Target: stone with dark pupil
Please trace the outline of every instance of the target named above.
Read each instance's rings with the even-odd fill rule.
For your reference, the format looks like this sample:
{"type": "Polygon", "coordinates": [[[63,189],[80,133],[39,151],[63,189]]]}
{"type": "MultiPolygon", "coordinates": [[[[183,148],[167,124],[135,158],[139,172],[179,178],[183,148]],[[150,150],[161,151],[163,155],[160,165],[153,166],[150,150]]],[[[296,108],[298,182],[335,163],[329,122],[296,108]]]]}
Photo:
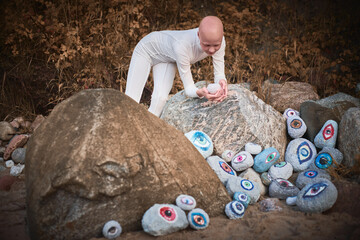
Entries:
{"type": "Polygon", "coordinates": [[[116,232],[116,228],[115,227],[111,227],[109,230],[110,233],[112,233],[116,232]]]}
{"type": "Polygon", "coordinates": [[[285,182],[283,182],[282,181],[281,186],[286,187],[289,185],[285,182]]]}
{"type": "Polygon", "coordinates": [[[200,223],[202,219],[199,217],[197,219],[198,224],[199,223],[200,223]]]}
{"type": "Polygon", "coordinates": [[[165,213],[166,216],[170,217],[172,214],[170,210],[166,210],[165,213]]]}
{"type": "Polygon", "coordinates": [[[328,163],[328,159],[324,157],[320,158],[320,162],[323,166],[324,165],[328,163]]]}

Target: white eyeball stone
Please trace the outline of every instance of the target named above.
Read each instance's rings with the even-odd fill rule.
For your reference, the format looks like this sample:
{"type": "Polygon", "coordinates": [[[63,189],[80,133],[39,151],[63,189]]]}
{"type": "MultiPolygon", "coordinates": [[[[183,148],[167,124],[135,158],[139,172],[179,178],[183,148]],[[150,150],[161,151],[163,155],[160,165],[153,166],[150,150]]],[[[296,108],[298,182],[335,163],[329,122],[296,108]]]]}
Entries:
{"type": "Polygon", "coordinates": [[[104,226],[102,232],[105,238],[109,239],[113,239],[119,237],[122,231],[122,229],[120,225],[117,221],[111,220],[112,221],[108,221],[104,226]]]}

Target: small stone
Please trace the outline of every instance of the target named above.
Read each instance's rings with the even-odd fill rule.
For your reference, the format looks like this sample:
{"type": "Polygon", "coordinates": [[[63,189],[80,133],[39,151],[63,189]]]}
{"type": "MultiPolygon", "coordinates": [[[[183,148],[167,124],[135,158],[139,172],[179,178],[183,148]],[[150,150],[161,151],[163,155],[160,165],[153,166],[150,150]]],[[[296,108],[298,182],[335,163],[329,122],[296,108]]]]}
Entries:
{"type": "Polygon", "coordinates": [[[231,161],[235,155],[235,152],[231,150],[226,150],[222,153],[221,157],[224,161],[228,162],[232,162],[231,161]]]}
{"type": "Polygon", "coordinates": [[[329,169],[332,165],[332,167],[336,167],[336,165],[341,164],[341,163],[343,159],[343,154],[337,149],[329,147],[324,147],[318,154],[315,159],[316,160],[312,163],[312,167],[313,166],[320,169],[329,169]]]}
{"type": "Polygon", "coordinates": [[[208,89],[209,93],[214,94],[220,89],[221,89],[221,88],[220,84],[216,83],[212,83],[214,84],[209,84],[207,87],[207,91],[208,89]]]}
{"type": "Polygon", "coordinates": [[[313,162],[316,156],[316,149],[313,143],[312,143],[308,140],[304,138],[298,138],[289,142],[289,143],[286,149],[285,156],[285,161],[289,163],[293,166],[293,170],[296,172],[302,171],[308,168],[311,163],[312,162],[313,162]]]}
{"type": "Polygon", "coordinates": [[[5,191],[9,191],[11,188],[12,184],[16,181],[16,177],[10,176],[9,175],[5,175],[5,176],[0,177],[0,190],[5,191]]]}
{"type": "Polygon", "coordinates": [[[0,163],[4,163],[4,160],[1,156],[0,159],[0,163]]]}
{"type": "Polygon", "coordinates": [[[5,152],[6,147],[5,149],[5,147],[0,147],[0,156],[3,156],[5,152]]]}
{"type": "Polygon", "coordinates": [[[300,190],[294,185],[289,181],[285,179],[278,178],[274,180],[273,180],[269,186],[269,196],[272,197],[281,199],[285,199],[288,197],[292,196],[296,196],[300,190]]]}
{"type": "Polygon", "coordinates": [[[293,172],[293,168],[291,164],[284,161],[275,164],[272,166],[270,168],[268,172],[271,178],[274,179],[279,178],[288,179],[292,176],[293,172]]]}
{"type": "Polygon", "coordinates": [[[284,112],[283,115],[287,120],[289,117],[296,116],[300,116],[300,113],[298,111],[291,108],[287,108],[284,112]]]}
{"type": "Polygon", "coordinates": [[[5,162],[5,164],[7,168],[12,168],[10,167],[14,166],[14,162],[15,161],[9,160],[5,162]]]}
{"type": "Polygon", "coordinates": [[[18,121],[14,120],[10,122],[10,125],[15,129],[19,129],[20,127],[20,123],[18,121]]]}
{"type": "Polygon", "coordinates": [[[235,170],[222,159],[220,157],[216,156],[211,156],[206,159],[211,168],[212,168],[217,175],[221,182],[225,185],[227,182],[229,178],[236,177],[237,176],[235,170]]]}
{"type": "Polygon", "coordinates": [[[325,171],[321,169],[310,168],[300,173],[299,173],[295,183],[298,188],[301,189],[306,185],[311,182],[318,181],[316,180],[320,178],[324,178],[330,180],[331,180],[331,178],[329,174],[325,171]]]}
{"type": "Polygon", "coordinates": [[[182,195],[184,194],[180,195],[176,198],[176,205],[182,209],[183,210],[191,210],[195,208],[196,206],[196,201],[193,197],[188,195],[182,195]]]}
{"type": "Polygon", "coordinates": [[[10,175],[17,177],[18,176],[21,174],[25,166],[26,165],[21,164],[17,164],[17,165],[12,166],[10,170],[10,175]]]}
{"type": "Polygon", "coordinates": [[[2,165],[0,165],[0,172],[2,172],[6,170],[7,168],[2,165]]]}
{"type": "Polygon", "coordinates": [[[0,124],[0,139],[4,141],[7,141],[11,139],[16,132],[16,130],[10,123],[5,121],[1,121],[0,124]]]}
{"type": "Polygon", "coordinates": [[[209,225],[210,219],[207,213],[203,210],[199,208],[197,208],[192,210],[188,213],[187,217],[190,227],[196,230],[199,230],[207,228],[209,225]]]}
{"type": "Polygon", "coordinates": [[[323,212],[331,208],[335,203],[337,199],[338,193],[337,189],[332,182],[326,179],[320,178],[313,182],[308,183],[298,194],[296,203],[300,210],[304,212],[314,213],[318,213],[323,212]]]}
{"type": "Polygon", "coordinates": [[[142,226],[144,231],[149,234],[155,236],[160,236],[172,233],[186,228],[189,224],[185,212],[180,208],[172,204],[155,204],[144,213],[142,220],[142,226]]]}
{"type": "Polygon", "coordinates": [[[231,164],[234,170],[235,169],[237,171],[243,171],[253,166],[254,162],[254,160],[252,156],[249,152],[245,151],[242,151],[235,155],[231,161],[231,164]]]}
{"type": "Polygon", "coordinates": [[[327,120],[319,132],[315,137],[314,142],[315,146],[319,148],[330,147],[334,148],[336,144],[338,128],[338,125],[336,121],[332,120],[327,120]]]}
{"type": "Polygon", "coordinates": [[[305,133],[307,129],[307,127],[305,123],[298,115],[294,115],[287,118],[287,129],[289,136],[295,139],[295,138],[299,138],[303,136],[305,133]]]}
{"type": "Polygon", "coordinates": [[[247,194],[250,198],[250,203],[248,204],[253,204],[257,202],[260,197],[260,190],[258,184],[249,180],[239,177],[235,178],[229,178],[229,179],[226,185],[226,189],[227,189],[229,194],[232,195],[236,192],[243,192],[247,194]]]}
{"type": "Polygon", "coordinates": [[[119,237],[122,232],[122,228],[120,224],[116,221],[112,220],[108,222],[104,225],[102,232],[104,237],[108,239],[113,239],[119,237]]]}
{"type": "Polygon", "coordinates": [[[271,147],[264,149],[262,152],[255,156],[254,161],[254,167],[253,165],[254,170],[260,173],[267,171],[280,157],[280,154],[277,149],[273,148],[274,147],[271,147]]]}
{"type": "Polygon", "coordinates": [[[233,200],[236,201],[242,202],[241,203],[245,206],[243,207],[247,208],[249,204],[251,199],[250,198],[245,192],[235,192],[233,196],[233,200]]]}
{"type": "Polygon", "coordinates": [[[262,183],[266,186],[269,186],[272,180],[272,179],[268,172],[263,172],[261,175],[261,179],[262,183]]]}
{"type": "Polygon", "coordinates": [[[262,182],[261,177],[260,179],[260,174],[253,170],[253,168],[248,168],[248,169],[242,172],[239,176],[245,179],[247,179],[253,182],[257,183],[260,191],[260,195],[265,195],[267,191],[267,189],[263,183],[262,182]]]}
{"type": "Polygon", "coordinates": [[[286,204],[290,206],[292,206],[296,205],[296,202],[297,196],[289,196],[291,197],[287,197],[286,200],[286,204]]]}
{"type": "Polygon", "coordinates": [[[279,199],[275,198],[268,198],[261,201],[260,200],[259,206],[259,210],[263,212],[276,211],[281,211],[282,209],[279,205],[278,207],[279,201],[279,199]]]}
{"type": "Polygon", "coordinates": [[[205,159],[206,158],[212,155],[213,151],[213,144],[209,136],[205,133],[201,131],[198,131],[194,130],[187,133],[185,133],[185,135],[189,140],[202,155],[205,159]]]}
{"type": "Polygon", "coordinates": [[[41,124],[45,119],[46,118],[42,115],[37,115],[37,116],[33,122],[32,123],[30,127],[30,129],[34,132],[41,124]]]}
{"type": "Polygon", "coordinates": [[[11,159],[16,163],[20,163],[23,164],[25,163],[25,159],[26,149],[24,148],[18,148],[14,150],[11,155],[11,159]]]}
{"type": "Polygon", "coordinates": [[[229,203],[225,206],[225,212],[226,216],[230,219],[238,219],[243,217],[246,209],[244,205],[241,202],[237,201],[233,201],[229,203]]]}
{"type": "Polygon", "coordinates": [[[261,145],[251,142],[247,143],[245,145],[245,151],[249,152],[250,154],[255,155],[259,154],[262,150],[262,149],[261,145]]]}
{"type": "Polygon", "coordinates": [[[29,137],[28,135],[22,134],[20,135],[15,135],[10,141],[7,147],[6,148],[4,155],[4,159],[7,160],[9,159],[13,151],[17,148],[19,148],[25,145],[29,137]]]}

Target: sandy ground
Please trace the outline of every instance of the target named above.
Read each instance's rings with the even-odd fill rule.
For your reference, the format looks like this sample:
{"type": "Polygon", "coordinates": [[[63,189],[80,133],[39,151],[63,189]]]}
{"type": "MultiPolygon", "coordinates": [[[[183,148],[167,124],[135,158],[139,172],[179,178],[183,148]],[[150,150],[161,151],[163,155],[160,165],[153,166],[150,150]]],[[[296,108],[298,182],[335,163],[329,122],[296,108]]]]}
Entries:
{"type": "MultiPolygon", "coordinates": [[[[266,212],[261,212],[259,202],[249,206],[243,218],[236,220],[230,220],[224,215],[216,217],[210,218],[210,224],[208,228],[204,230],[197,231],[190,228],[169,235],[158,237],[153,237],[141,231],[124,233],[116,239],[157,239],[161,240],[186,239],[224,239],[228,240],[235,239],[351,239],[355,240],[360,239],[360,184],[344,180],[338,180],[334,182],[338,189],[339,195],[338,199],[333,208],[324,213],[318,214],[308,214],[300,212],[296,206],[287,206],[284,200],[278,201],[278,205],[282,210],[266,212]]],[[[24,176],[21,176],[12,186],[9,191],[0,191],[0,240],[30,239],[26,234],[26,227],[25,219],[26,213],[24,176]]],[[[102,238],[94,238],[91,240],[97,240],[102,238]]]]}

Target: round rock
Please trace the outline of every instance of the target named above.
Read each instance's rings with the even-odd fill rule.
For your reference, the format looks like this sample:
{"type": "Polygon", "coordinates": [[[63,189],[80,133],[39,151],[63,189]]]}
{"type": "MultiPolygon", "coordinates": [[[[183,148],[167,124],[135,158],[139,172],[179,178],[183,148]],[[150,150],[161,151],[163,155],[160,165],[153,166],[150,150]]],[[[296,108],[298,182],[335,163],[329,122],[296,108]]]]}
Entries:
{"type": "Polygon", "coordinates": [[[247,208],[249,204],[251,199],[250,198],[245,192],[235,192],[233,196],[233,200],[236,201],[242,202],[241,203],[245,206],[243,207],[247,208]]]}
{"type": "Polygon", "coordinates": [[[198,131],[194,130],[184,134],[202,155],[205,159],[206,158],[212,155],[213,151],[213,144],[209,136],[205,133],[201,131],[198,131]]]}
{"type": "Polygon", "coordinates": [[[312,143],[308,140],[304,138],[298,138],[289,142],[285,154],[285,161],[289,163],[293,166],[293,170],[296,172],[302,171],[308,168],[311,163],[312,162],[313,162],[316,156],[316,149],[313,143],[312,143]]]}
{"type": "Polygon", "coordinates": [[[175,232],[179,230],[184,229],[189,225],[185,212],[180,208],[174,205],[170,204],[155,204],[150,208],[146,211],[142,219],[142,226],[144,231],[149,234],[155,236],[159,236],[164,235],[175,232]]]}
{"type": "Polygon", "coordinates": [[[7,141],[11,139],[16,132],[16,130],[10,123],[5,121],[1,121],[0,124],[0,140],[7,141]]]}
{"type": "Polygon", "coordinates": [[[213,84],[209,84],[207,87],[207,91],[208,89],[209,93],[214,94],[220,89],[221,89],[221,85],[217,83],[212,83],[213,84]]]}
{"type": "Polygon", "coordinates": [[[247,194],[250,198],[250,203],[248,204],[253,204],[257,202],[260,197],[260,190],[257,183],[240,177],[236,177],[238,178],[230,178],[227,183],[226,185],[226,189],[227,189],[229,194],[232,195],[236,192],[243,192],[247,194]]]}
{"type": "Polygon", "coordinates": [[[229,178],[236,177],[237,176],[235,170],[222,159],[220,157],[216,156],[211,156],[206,159],[211,168],[212,168],[217,175],[221,182],[225,185],[227,182],[229,178]]]}
{"type": "Polygon", "coordinates": [[[257,183],[258,187],[259,187],[260,193],[261,195],[265,195],[267,191],[267,190],[266,186],[262,183],[262,181],[260,177],[260,174],[256,172],[253,168],[249,168],[244,171],[240,173],[239,177],[250,180],[251,181],[257,183]]]}
{"type": "Polygon", "coordinates": [[[262,150],[262,149],[261,145],[251,142],[247,143],[245,145],[245,151],[249,152],[251,154],[255,155],[259,154],[262,150]]]}
{"type": "Polygon", "coordinates": [[[261,179],[262,183],[266,186],[269,186],[272,180],[272,179],[268,172],[263,172],[261,175],[261,179]]]}
{"type": "Polygon", "coordinates": [[[233,201],[229,203],[225,206],[225,213],[229,219],[238,219],[243,217],[246,209],[244,205],[241,202],[237,201],[233,201]]]}
{"type": "Polygon", "coordinates": [[[228,162],[232,162],[231,161],[235,155],[236,153],[234,151],[230,150],[226,150],[222,153],[221,157],[224,161],[228,162]]]}
{"type": "Polygon", "coordinates": [[[253,166],[254,162],[254,160],[252,156],[249,152],[245,151],[241,151],[235,155],[231,161],[231,164],[234,170],[239,171],[243,171],[253,166]]]}
{"type": "Polygon", "coordinates": [[[298,111],[291,108],[287,108],[284,112],[283,115],[287,120],[289,117],[296,116],[300,116],[300,113],[298,111]]]}
{"type": "Polygon", "coordinates": [[[296,202],[297,196],[293,196],[291,197],[287,197],[286,200],[286,204],[290,206],[292,206],[296,205],[296,202]]]}
{"type": "Polygon", "coordinates": [[[113,239],[119,237],[122,232],[122,230],[121,226],[117,221],[113,220],[112,220],[108,222],[104,225],[102,232],[104,237],[108,239],[113,239]]]}
{"type": "Polygon", "coordinates": [[[323,212],[331,208],[335,203],[337,199],[338,193],[337,189],[332,182],[326,179],[320,178],[317,181],[311,182],[306,185],[298,194],[296,203],[300,210],[304,212],[314,213],[318,213],[323,212]]]}
{"type": "Polygon", "coordinates": [[[254,167],[253,165],[254,170],[260,173],[267,171],[279,158],[280,156],[280,154],[277,149],[273,148],[274,147],[271,147],[264,149],[262,152],[255,156],[254,161],[254,167]]]}
{"type": "Polygon", "coordinates": [[[207,228],[209,225],[210,219],[207,213],[203,210],[199,208],[197,208],[192,210],[188,213],[187,217],[190,227],[194,229],[199,230],[207,228]]]}
{"type": "Polygon", "coordinates": [[[12,166],[10,169],[10,175],[15,176],[19,176],[22,172],[25,166],[26,165],[20,164],[19,164],[12,166]]]}
{"type": "Polygon", "coordinates": [[[319,132],[315,137],[314,142],[315,146],[319,148],[330,147],[334,148],[336,143],[337,138],[338,126],[337,122],[333,120],[327,120],[319,132]]]}
{"type": "Polygon", "coordinates": [[[184,194],[180,195],[176,198],[176,205],[182,209],[182,210],[186,210],[188,211],[194,209],[196,206],[196,201],[193,197],[188,195],[182,195],[184,194]]]}
{"type": "Polygon", "coordinates": [[[16,163],[20,163],[23,164],[25,163],[25,159],[26,149],[24,148],[18,148],[14,150],[11,155],[11,159],[16,163]]]}
{"type": "Polygon", "coordinates": [[[294,185],[289,181],[285,179],[277,178],[278,179],[273,180],[269,186],[269,196],[272,197],[282,199],[286,199],[287,197],[296,196],[300,190],[294,185]]]}
{"type": "Polygon", "coordinates": [[[329,147],[324,147],[318,154],[315,159],[315,160],[312,165],[313,166],[320,169],[327,169],[331,167],[336,167],[336,165],[341,164],[341,163],[343,159],[343,154],[337,149],[329,147]]]}
{"type": "Polygon", "coordinates": [[[284,161],[275,164],[272,166],[270,168],[268,172],[271,178],[274,179],[279,178],[288,179],[292,176],[293,172],[293,168],[291,164],[284,161]]]}
{"type": "Polygon", "coordinates": [[[295,139],[295,138],[299,138],[303,136],[305,133],[307,129],[307,127],[304,121],[298,115],[294,115],[287,118],[287,129],[289,136],[295,139]]]}
{"type": "Polygon", "coordinates": [[[15,166],[14,161],[10,160],[8,160],[5,162],[5,166],[8,168],[10,168],[14,166],[14,164],[15,166]]]}
{"type": "Polygon", "coordinates": [[[311,168],[308,169],[299,173],[298,175],[295,183],[298,188],[301,189],[306,185],[311,182],[317,181],[320,178],[324,178],[330,180],[331,180],[331,178],[329,174],[325,171],[321,169],[311,168]]]}

